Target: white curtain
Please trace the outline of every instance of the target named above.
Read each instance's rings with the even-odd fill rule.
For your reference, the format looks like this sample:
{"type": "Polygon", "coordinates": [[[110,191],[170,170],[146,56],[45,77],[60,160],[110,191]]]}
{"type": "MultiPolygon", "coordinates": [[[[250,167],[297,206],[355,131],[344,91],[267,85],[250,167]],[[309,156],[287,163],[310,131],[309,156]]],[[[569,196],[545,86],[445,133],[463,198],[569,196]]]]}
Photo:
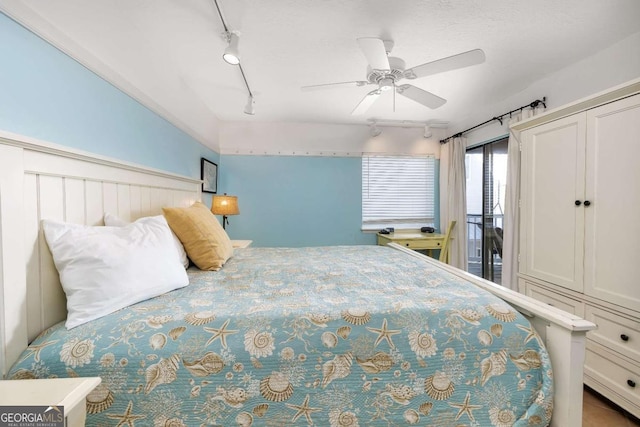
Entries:
{"type": "MultiPolygon", "coordinates": [[[[503,258],[502,285],[513,290],[518,290],[518,284],[517,275],[518,269],[519,239],[519,229],[520,211],[519,207],[520,193],[520,162],[521,158],[520,145],[520,132],[510,130],[508,146],[507,177],[505,196],[505,210],[503,223],[503,258]]],[[[542,111],[542,107],[524,110],[512,118],[509,123],[510,124],[526,119],[535,115],[542,111]]]]}
{"type": "Polygon", "coordinates": [[[454,220],[458,222],[453,231],[450,243],[449,264],[467,271],[467,238],[466,215],[466,183],[465,168],[466,138],[456,137],[441,147],[440,166],[440,204],[441,208],[440,223],[441,233],[445,232],[450,222],[454,220]]]}

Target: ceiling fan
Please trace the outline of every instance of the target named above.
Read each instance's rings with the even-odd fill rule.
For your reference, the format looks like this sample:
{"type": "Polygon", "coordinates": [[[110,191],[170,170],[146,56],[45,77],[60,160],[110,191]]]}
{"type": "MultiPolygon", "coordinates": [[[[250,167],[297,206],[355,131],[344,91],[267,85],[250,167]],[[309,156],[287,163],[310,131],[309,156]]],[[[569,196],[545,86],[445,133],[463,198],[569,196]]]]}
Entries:
{"type": "Polygon", "coordinates": [[[395,112],[395,92],[429,108],[434,109],[446,104],[446,100],[430,92],[409,84],[398,84],[403,79],[411,80],[439,73],[479,64],[485,62],[485,53],[480,49],[476,49],[406,69],[404,60],[389,55],[394,45],[393,41],[374,38],[357,38],[358,44],[369,64],[367,68],[366,80],[343,82],[304,86],[300,89],[307,91],[340,87],[376,85],[377,88],[367,93],[350,114],[355,115],[360,115],[365,113],[375,102],[383,92],[393,91],[393,107],[395,112]]]}

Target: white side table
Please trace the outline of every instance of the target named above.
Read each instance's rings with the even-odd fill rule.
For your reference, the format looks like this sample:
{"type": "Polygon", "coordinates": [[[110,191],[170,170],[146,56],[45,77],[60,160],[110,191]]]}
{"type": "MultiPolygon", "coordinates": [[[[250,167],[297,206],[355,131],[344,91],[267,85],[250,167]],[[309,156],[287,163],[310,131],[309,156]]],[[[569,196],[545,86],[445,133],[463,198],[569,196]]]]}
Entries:
{"type": "Polygon", "coordinates": [[[101,377],[88,377],[86,378],[65,378],[45,379],[11,380],[0,381],[0,406],[47,406],[51,405],[63,406],[67,427],[85,427],[86,412],[86,396],[101,383],[101,377]]]}
{"type": "Polygon", "coordinates": [[[235,249],[238,248],[245,248],[249,247],[252,243],[252,240],[231,240],[233,248],[235,249]]]}

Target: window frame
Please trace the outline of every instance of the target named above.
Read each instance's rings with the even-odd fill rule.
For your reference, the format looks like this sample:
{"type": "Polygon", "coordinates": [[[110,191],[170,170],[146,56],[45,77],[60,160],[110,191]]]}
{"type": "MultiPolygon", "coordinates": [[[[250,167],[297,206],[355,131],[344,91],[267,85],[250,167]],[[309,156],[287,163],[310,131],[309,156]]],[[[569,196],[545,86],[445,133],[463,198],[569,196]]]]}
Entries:
{"type": "MultiPolygon", "coordinates": [[[[361,230],[365,232],[376,232],[383,228],[390,227],[400,230],[412,230],[419,229],[424,226],[434,226],[436,215],[437,178],[436,173],[436,157],[432,154],[409,155],[371,154],[363,154],[361,163],[362,187],[362,195],[361,230]],[[406,194],[407,188],[411,189],[405,197],[394,194],[381,193],[376,203],[384,203],[384,197],[389,197],[392,203],[400,203],[395,206],[395,210],[409,209],[400,216],[383,218],[369,219],[374,212],[367,208],[373,201],[365,199],[372,193],[379,190],[390,192],[396,191],[399,184],[406,194]],[[406,207],[415,203],[406,200],[415,200],[423,190],[424,198],[420,204],[424,207],[419,215],[410,215],[416,211],[416,207],[406,207]],[[396,180],[392,182],[375,182],[375,180],[388,179],[390,170],[396,180]],[[420,167],[424,173],[424,180],[419,179],[420,167]],[[398,169],[398,165],[405,161],[404,169],[398,169]],[[405,182],[402,175],[397,175],[399,171],[404,173],[405,182]],[[423,166],[418,165],[419,161],[425,161],[423,166]],[[370,179],[373,171],[374,177],[374,182],[370,179]],[[380,187],[389,186],[385,189],[380,187]]],[[[373,209],[384,209],[379,206],[373,209]]]]}

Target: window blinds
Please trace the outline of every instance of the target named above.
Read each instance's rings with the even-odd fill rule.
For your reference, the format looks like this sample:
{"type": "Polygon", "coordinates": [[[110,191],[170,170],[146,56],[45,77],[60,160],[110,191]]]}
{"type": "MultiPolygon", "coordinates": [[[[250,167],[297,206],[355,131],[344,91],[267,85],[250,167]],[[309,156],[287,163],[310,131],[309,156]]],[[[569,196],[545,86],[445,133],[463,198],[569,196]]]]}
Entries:
{"type": "Polygon", "coordinates": [[[374,229],[389,226],[410,228],[433,223],[434,217],[435,183],[435,160],[433,156],[362,156],[362,188],[363,229],[374,229]]]}

